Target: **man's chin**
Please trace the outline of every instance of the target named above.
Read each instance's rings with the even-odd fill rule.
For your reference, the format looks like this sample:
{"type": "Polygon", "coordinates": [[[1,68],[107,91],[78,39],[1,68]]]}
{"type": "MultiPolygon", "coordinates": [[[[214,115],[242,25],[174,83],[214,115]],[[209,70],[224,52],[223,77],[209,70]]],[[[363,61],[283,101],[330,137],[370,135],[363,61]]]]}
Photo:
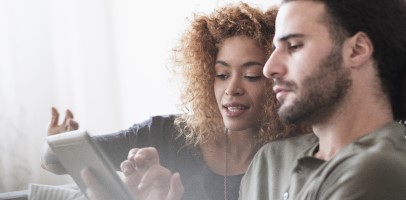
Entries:
{"type": "Polygon", "coordinates": [[[294,107],[286,105],[282,105],[279,109],[278,111],[278,115],[281,120],[286,123],[293,124],[301,123],[303,120],[303,113],[299,112],[294,107]]]}
{"type": "Polygon", "coordinates": [[[287,123],[291,123],[290,120],[291,117],[290,116],[291,112],[290,114],[289,111],[287,110],[289,110],[286,106],[282,105],[281,106],[278,110],[278,115],[281,120],[287,123]]]}

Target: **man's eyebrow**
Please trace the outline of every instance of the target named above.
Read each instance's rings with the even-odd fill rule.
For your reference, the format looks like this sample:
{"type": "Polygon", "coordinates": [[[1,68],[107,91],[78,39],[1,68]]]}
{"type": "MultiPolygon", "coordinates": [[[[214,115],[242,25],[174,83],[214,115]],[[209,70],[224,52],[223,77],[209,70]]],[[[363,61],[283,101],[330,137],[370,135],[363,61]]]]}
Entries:
{"type": "Polygon", "coordinates": [[[304,37],[304,34],[298,34],[292,33],[294,34],[288,34],[279,38],[278,41],[283,41],[281,42],[288,40],[292,38],[303,37],[304,37]]]}
{"type": "MultiPolygon", "coordinates": [[[[292,38],[304,37],[304,34],[298,34],[292,33],[294,34],[288,34],[277,39],[276,41],[279,42],[284,42],[292,38]]],[[[272,50],[275,50],[276,48],[275,43],[274,45],[275,41],[274,41],[272,45],[272,50]]]]}

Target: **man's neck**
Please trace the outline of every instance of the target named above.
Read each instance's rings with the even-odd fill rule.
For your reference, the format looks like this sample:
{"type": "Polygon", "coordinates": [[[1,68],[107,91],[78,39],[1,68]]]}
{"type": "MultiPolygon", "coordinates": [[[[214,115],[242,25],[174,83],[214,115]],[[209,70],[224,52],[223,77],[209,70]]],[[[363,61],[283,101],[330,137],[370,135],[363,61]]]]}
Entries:
{"type": "Polygon", "coordinates": [[[329,160],[335,156],[341,149],[361,137],[366,135],[379,128],[391,121],[393,121],[391,109],[389,104],[377,101],[372,98],[366,98],[362,95],[358,95],[361,99],[354,98],[345,103],[332,116],[327,119],[323,120],[323,122],[312,126],[314,132],[319,139],[319,150],[314,156],[320,159],[329,160]]]}

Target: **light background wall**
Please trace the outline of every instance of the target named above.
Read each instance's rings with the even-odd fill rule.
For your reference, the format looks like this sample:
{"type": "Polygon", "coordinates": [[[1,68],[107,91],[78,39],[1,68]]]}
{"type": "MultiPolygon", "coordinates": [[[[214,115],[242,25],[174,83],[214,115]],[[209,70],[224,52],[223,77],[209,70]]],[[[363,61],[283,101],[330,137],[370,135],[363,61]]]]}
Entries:
{"type": "MultiPolygon", "coordinates": [[[[0,192],[23,189],[27,188],[27,183],[60,184],[72,181],[68,176],[56,176],[42,169],[39,164],[40,150],[46,136],[46,127],[50,119],[50,107],[55,106],[63,113],[68,107],[73,111],[81,129],[86,129],[95,134],[109,133],[129,127],[134,123],[142,121],[153,115],[177,113],[178,93],[176,84],[169,83],[170,74],[167,69],[170,65],[171,50],[176,44],[180,35],[188,24],[187,17],[191,18],[193,12],[207,13],[220,6],[239,1],[225,0],[158,0],[154,1],[116,0],[0,0],[0,192]]],[[[280,2],[277,0],[246,0],[248,4],[265,9],[280,2]]]]}

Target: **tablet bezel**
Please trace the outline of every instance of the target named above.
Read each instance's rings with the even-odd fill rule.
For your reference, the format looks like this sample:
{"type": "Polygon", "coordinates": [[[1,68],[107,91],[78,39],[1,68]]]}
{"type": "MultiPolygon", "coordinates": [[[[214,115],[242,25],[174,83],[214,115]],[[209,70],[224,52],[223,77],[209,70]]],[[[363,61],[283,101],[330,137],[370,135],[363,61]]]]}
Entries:
{"type": "Polygon", "coordinates": [[[87,196],[86,192],[87,188],[80,175],[81,170],[87,167],[92,171],[105,188],[108,193],[117,199],[128,200],[135,200],[117,173],[113,166],[113,165],[104,153],[100,146],[92,139],[86,130],[77,130],[50,136],[47,137],[47,141],[51,149],[56,155],[59,161],[77,184],[83,193],[87,196]]]}

